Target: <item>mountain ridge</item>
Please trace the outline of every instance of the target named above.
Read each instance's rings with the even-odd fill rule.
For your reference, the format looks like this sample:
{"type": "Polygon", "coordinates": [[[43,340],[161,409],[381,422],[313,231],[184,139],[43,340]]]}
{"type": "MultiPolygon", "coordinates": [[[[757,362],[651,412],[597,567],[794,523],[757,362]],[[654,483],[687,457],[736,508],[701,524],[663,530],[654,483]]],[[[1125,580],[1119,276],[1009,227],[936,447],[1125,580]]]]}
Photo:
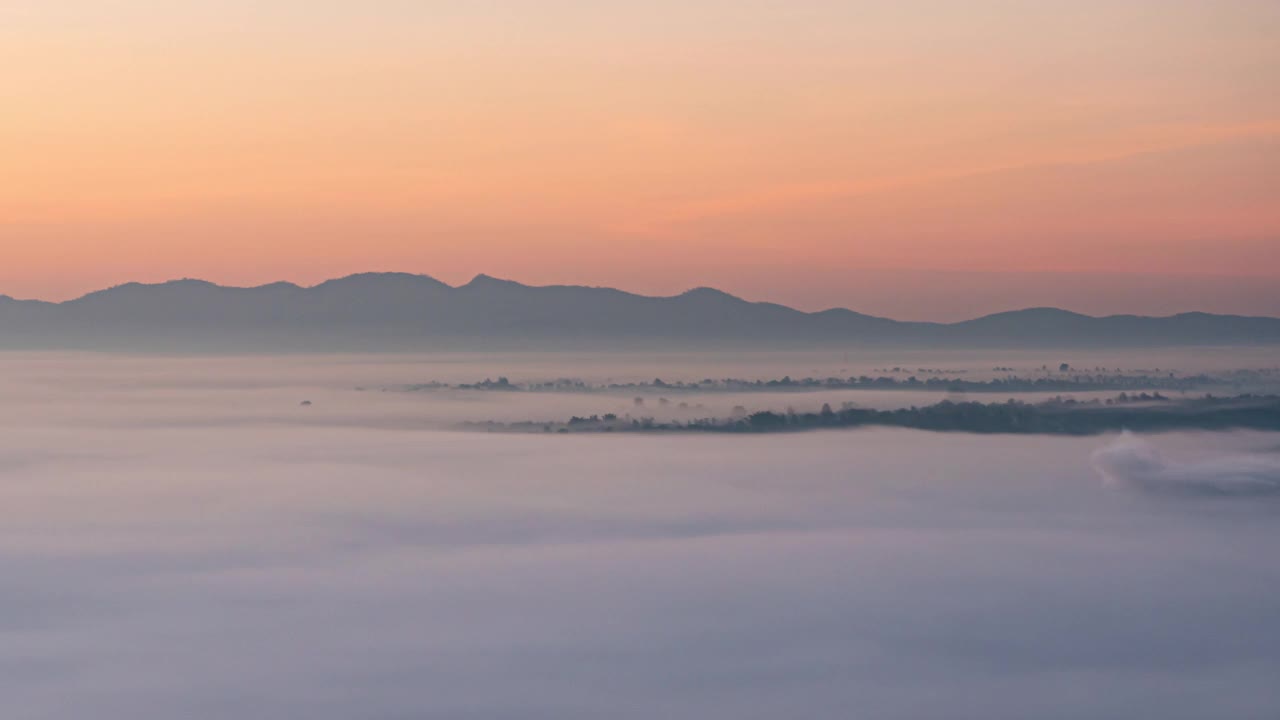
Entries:
{"type": "Polygon", "coordinates": [[[534,286],[481,274],[456,287],[424,274],[367,271],[304,286],[282,281],[247,287],[224,286],[191,277],[156,283],[126,282],[58,303],[0,296],[0,348],[61,348],[112,349],[122,344],[143,348],[367,350],[426,349],[436,347],[507,347],[511,348],[649,346],[815,347],[885,345],[980,347],[1280,344],[1280,318],[1186,312],[1166,316],[1116,315],[1092,316],[1052,307],[1021,308],[952,323],[901,321],[838,308],[809,312],[770,302],[750,301],[711,287],[696,287],[672,296],[648,296],[608,287],[577,285],[534,286]]]}

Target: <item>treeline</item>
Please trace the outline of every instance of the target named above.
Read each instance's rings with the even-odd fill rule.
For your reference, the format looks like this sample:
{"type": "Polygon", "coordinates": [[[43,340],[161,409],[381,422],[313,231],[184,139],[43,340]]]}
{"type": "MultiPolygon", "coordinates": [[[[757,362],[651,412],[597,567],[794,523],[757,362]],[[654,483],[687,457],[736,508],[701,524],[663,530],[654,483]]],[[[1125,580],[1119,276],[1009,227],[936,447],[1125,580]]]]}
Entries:
{"type": "Polygon", "coordinates": [[[766,380],[751,380],[735,378],[705,379],[696,382],[654,380],[645,382],[594,384],[577,379],[565,378],[547,381],[515,383],[504,377],[463,384],[426,383],[408,386],[402,389],[413,391],[438,390],[469,390],[515,392],[598,392],[643,393],[789,391],[848,390],[922,390],[958,393],[1067,392],[1098,391],[1143,391],[1160,390],[1184,392],[1222,383],[1214,378],[1203,374],[1187,376],[1161,375],[1077,374],[1068,376],[1028,377],[1011,376],[986,380],[967,380],[951,377],[920,377],[866,376],[793,379],[789,376],[766,380]]]}
{"type": "Polygon", "coordinates": [[[613,415],[574,417],[563,423],[471,423],[492,430],[535,432],[686,432],[757,433],[871,426],[898,427],[933,431],[988,433],[1086,435],[1127,429],[1141,431],[1255,429],[1280,431],[1280,395],[1242,395],[1229,398],[1206,397],[1178,400],[1149,398],[1148,402],[1058,399],[1032,404],[1013,400],[997,403],[943,401],[929,406],[884,410],[845,406],[836,410],[825,404],[819,412],[760,411],[733,418],[710,418],[685,421],[658,421],[652,418],[630,418],[613,415]]]}

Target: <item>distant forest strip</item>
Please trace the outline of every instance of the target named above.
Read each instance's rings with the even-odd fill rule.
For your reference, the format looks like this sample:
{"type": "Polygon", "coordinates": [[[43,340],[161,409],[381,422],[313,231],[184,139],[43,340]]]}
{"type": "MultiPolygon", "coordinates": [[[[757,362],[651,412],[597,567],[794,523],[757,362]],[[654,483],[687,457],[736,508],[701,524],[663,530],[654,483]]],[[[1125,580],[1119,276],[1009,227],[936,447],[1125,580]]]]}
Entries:
{"type": "Polygon", "coordinates": [[[846,405],[836,411],[826,404],[820,411],[808,413],[761,411],[739,417],[660,421],[650,418],[619,417],[613,414],[585,417],[574,417],[564,422],[468,423],[463,427],[490,431],[564,433],[655,432],[760,433],[881,426],[937,431],[980,433],[1075,435],[1089,435],[1126,429],[1135,431],[1214,430],[1245,429],[1280,431],[1280,395],[1243,395],[1227,398],[1210,396],[1175,400],[1158,395],[1123,396],[1103,402],[1058,399],[1032,404],[1013,400],[997,403],[943,401],[929,406],[886,410],[868,409],[846,405]]]}
{"type": "Polygon", "coordinates": [[[1227,376],[1215,377],[1203,374],[1180,376],[1169,374],[1062,374],[1033,377],[1009,376],[987,380],[968,380],[955,377],[897,377],[893,375],[794,379],[789,376],[777,379],[755,380],[732,378],[666,382],[659,378],[644,382],[622,383],[591,383],[571,378],[533,382],[512,382],[506,377],[462,384],[430,383],[402,386],[393,389],[412,392],[443,390],[506,392],[544,392],[559,393],[582,392],[657,394],[736,392],[760,392],[846,390],[919,390],[960,393],[969,392],[979,393],[1117,391],[1148,391],[1159,390],[1184,392],[1214,387],[1235,387],[1239,389],[1250,383],[1276,382],[1276,375],[1265,371],[1237,371],[1227,376]]]}

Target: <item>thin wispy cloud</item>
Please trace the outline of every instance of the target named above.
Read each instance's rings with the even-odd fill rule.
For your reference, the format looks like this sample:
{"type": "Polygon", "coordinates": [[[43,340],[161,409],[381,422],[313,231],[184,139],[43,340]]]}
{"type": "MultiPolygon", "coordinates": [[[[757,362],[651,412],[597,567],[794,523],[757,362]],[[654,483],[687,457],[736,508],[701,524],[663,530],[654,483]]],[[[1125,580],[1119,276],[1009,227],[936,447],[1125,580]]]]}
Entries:
{"type": "Polygon", "coordinates": [[[1109,486],[1156,494],[1198,496],[1265,496],[1280,495],[1280,459],[1270,455],[1238,454],[1191,462],[1168,461],[1147,442],[1136,435],[1126,432],[1110,444],[1092,454],[1092,464],[1109,486]]]}

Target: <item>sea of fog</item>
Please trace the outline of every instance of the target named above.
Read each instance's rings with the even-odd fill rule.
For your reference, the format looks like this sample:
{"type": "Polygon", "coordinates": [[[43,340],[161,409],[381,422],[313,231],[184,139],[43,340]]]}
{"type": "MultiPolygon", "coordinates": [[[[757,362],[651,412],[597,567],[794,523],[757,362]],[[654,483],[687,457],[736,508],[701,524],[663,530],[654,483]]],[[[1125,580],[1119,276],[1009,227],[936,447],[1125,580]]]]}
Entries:
{"type": "MultiPolygon", "coordinates": [[[[1083,437],[986,436],[872,429],[773,435],[528,435],[449,431],[451,420],[558,418],[629,398],[399,393],[377,389],[412,382],[575,376],[594,380],[802,375],[901,364],[982,369],[1060,361],[1195,371],[1266,364],[1266,359],[1202,350],[1158,358],[983,357],[705,356],[299,356],[213,358],[27,354],[0,355],[0,711],[5,719],[686,718],[704,720],[751,718],[1277,718],[1280,707],[1280,434],[1192,433],[1083,437]]],[[[759,405],[774,401],[754,395],[704,400],[759,405]]],[[[799,406],[831,398],[817,392],[790,401],[799,406]]]]}

